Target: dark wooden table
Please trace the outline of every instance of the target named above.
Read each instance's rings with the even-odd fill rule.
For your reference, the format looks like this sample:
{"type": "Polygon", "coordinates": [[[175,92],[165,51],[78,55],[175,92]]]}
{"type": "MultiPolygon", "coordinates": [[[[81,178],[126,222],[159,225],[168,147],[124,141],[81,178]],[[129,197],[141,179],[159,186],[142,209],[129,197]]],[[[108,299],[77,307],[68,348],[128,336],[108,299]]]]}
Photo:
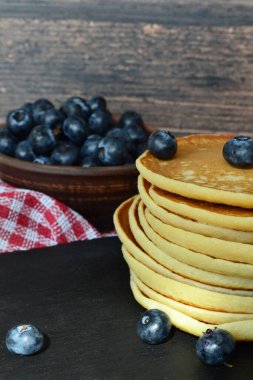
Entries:
{"type": "Polygon", "coordinates": [[[0,380],[7,380],[164,380],[249,380],[252,376],[253,365],[252,358],[252,344],[237,344],[236,356],[233,360],[233,368],[204,366],[197,358],[195,352],[196,338],[188,334],[175,330],[170,340],[162,345],[150,346],[141,342],[136,333],[136,323],[144,309],[136,303],[130,290],[128,268],[122,257],[119,240],[115,237],[75,243],[27,252],[12,253],[0,255],[0,380]],[[30,357],[17,356],[8,352],[4,343],[6,333],[14,324],[31,322],[42,329],[50,337],[50,345],[43,353],[30,357]]]}
{"type": "Polygon", "coordinates": [[[85,94],[89,95],[100,94],[107,96],[112,112],[120,112],[125,109],[133,108],[143,113],[146,122],[159,127],[170,127],[174,132],[187,133],[198,131],[231,131],[252,132],[253,108],[253,44],[253,2],[249,0],[210,1],[206,0],[57,0],[29,0],[17,1],[1,0],[0,5],[0,116],[4,117],[9,109],[20,105],[27,100],[33,101],[39,97],[48,97],[57,104],[70,95],[85,94]]]}

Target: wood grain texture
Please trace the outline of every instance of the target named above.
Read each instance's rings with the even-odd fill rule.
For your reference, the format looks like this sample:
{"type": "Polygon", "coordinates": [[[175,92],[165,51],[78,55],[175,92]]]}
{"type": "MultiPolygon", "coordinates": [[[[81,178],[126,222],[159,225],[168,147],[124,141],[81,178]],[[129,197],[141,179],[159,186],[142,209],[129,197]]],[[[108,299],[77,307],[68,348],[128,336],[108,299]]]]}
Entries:
{"type": "Polygon", "coordinates": [[[249,0],[210,1],[162,0],[129,0],[125,1],[111,0],[79,0],[35,1],[29,0],[9,2],[3,0],[0,4],[0,116],[4,117],[10,108],[16,107],[28,100],[32,101],[40,97],[47,97],[57,104],[70,95],[89,95],[100,94],[107,97],[112,112],[119,113],[123,110],[133,108],[143,113],[145,121],[158,127],[168,127],[175,132],[183,133],[215,131],[252,132],[253,108],[253,46],[251,42],[253,38],[253,3],[249,0]]]}

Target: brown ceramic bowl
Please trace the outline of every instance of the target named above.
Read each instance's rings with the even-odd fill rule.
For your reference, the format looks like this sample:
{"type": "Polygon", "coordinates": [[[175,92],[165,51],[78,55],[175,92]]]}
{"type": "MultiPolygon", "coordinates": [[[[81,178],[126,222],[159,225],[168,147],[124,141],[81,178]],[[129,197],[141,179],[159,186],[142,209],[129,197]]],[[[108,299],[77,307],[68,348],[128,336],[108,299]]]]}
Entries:
{"type": "MultiPolygon", "coordinates": [[[[101,231],[110,231],[113,227],[113,221],[112,216],[114,211],[119,204],[128,198],[137,193],[137,182],[138,172],[134,165],[83,168],[83,167],[73,166],[41,165],[23,161],[1,154],[0,155],[0,178],[8,183],[18,187],[39,191],[51,196],[67,205],[82,215],[96,227],[101,231]]],[[[151,132],[153,128],[147,126],[146,129],[151,132]]]]}

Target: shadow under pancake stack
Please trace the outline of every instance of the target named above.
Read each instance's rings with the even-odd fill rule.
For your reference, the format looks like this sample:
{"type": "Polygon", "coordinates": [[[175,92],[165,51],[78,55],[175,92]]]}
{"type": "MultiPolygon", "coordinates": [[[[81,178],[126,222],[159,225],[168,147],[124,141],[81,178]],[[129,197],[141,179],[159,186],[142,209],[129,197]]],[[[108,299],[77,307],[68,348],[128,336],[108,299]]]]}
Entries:
{"type": "Polygon", "coordinates": [[[120,205],[114,215],[114,224],[122,244],[122,252],[130,270],[130,284],[135,299],[146,309],[160,309],[168,314],[174,326],[196,336],[201,336],[203,331],[216,326],[229,331],[236,340],[249,341],[253,340],[253,169],[241,169],[230,166],[223,158],[222,148],[231,135],[200,135],[177,138],[178,147],[176,155],[171,160],[160,160],[147,151],[135,162],[139,171],[138,188],[139,194],[120,205]]]}

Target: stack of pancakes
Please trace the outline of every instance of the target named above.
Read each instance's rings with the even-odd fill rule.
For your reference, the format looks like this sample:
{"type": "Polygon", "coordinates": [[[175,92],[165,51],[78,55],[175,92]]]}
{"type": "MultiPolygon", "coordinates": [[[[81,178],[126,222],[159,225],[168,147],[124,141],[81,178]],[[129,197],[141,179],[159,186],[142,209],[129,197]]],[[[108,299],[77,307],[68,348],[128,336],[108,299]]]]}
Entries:
{"type": "Polygon", "coordinates": [[[200,135],[177,138],[178,147],[176,156],[169,160],[160,160],[147,151],[137,160],[136,165],[140,174],[138,182],[139,195],[123,203],[115,212],[114,221],[118,235],[123,244],[122,249],[124,257],[130,269],[131,278],[130,283],[135,299],[146,309],[156,308],[166,312],[175,326],[199,337],[206,329],[218,326],[231,332],[236,340],[253,340],[253,169],[241,169],[230,166],[223,157],[222,148],[231,135],[200,135]]]}

